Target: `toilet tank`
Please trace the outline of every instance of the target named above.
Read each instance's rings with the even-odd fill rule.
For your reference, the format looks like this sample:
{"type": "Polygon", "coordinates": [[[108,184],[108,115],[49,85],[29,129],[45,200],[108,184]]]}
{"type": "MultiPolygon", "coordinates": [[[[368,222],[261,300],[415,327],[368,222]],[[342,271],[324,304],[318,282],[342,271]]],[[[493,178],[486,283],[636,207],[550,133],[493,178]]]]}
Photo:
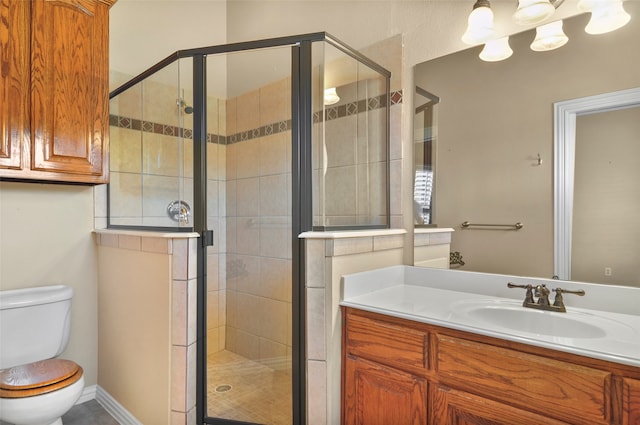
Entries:
{"type": "Polygon", "coordinates": [[[73,288],[65,285],[53,285],[11,290],[0,291],[0,370],[18,365],[56,357],[65,349],[69,338],[71,313],[71,300],[73,296],[73,288]]]}

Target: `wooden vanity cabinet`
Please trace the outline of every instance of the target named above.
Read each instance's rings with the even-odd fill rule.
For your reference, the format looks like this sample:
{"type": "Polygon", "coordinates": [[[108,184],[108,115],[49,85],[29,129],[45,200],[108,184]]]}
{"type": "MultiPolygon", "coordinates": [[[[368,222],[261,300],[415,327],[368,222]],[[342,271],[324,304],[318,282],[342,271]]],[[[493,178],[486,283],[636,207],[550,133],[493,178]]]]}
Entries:
{"type": "Polygon", "coordinates": [[[382,315],[351,308],[343,308],[343,340],[342,425],[360,424],[485,425],[516,425],[549,424],[594,425],[599,424],[640,425],[640,369],[585,357],[382,315]]]}
{"type": "Polygon", "coordinates": [[[2,125],[2,142],[0,146],[0,178],[103,184],[108,181],[108,117],[108,36],[109,8],[116,0],[0,0],[1,81],[0,118],[2,125]]]}
{"type": "Polygon", "coordinates": [[[403,371],[387,367],[356,357],[346,358],[345,373],[352,384],[346,388],[346,400],[350,404],[346,406],[344,422],[349,424],[372,425],[399,424],[414,425],[422,425],[427,423],[427,407],[425,403],[427,392],[427,380],[403,371]]]}
{"type": "Polygon", "coordinates": [[[344,424],[373,425],[398,424],[416,425],[426,424],[427,418],[426,400],[427,394],[427,381],[423,375],[428,366],[427,350],[428,336],[426,332],[395,324],[373,320],[367,317],[353,315],[350,319],[348,327],[350,353],[343,359],[345,382],[350,383],[344,387],[344,424]]]}
{"type": "Polygon", "coordinates": [[[466,392],[435,384],[429,402],[429,424],[466,425],[474,424],[491,425],[563,425],[567,423],[501,403],[466,392]]]}
{"type": "Polygon", "coordinates": [[[624,378],[622,380],[622,410],[623,414],[621,422],[624,425],[640,424],[640,380],[636,379],[624,378]]]}

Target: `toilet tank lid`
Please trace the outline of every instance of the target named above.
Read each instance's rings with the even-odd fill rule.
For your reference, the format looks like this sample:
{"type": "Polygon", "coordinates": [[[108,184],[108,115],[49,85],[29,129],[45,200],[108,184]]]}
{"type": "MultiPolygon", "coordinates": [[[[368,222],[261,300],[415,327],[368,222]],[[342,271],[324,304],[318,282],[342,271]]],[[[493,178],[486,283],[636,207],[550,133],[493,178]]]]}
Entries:
{"type": "Polygon", "coordinates": [[[19,308],[34,305],[53,303],[71,299],[73,296],[73,288],[66,285],[50,285],[46,286],[42,286],[19,289],[0,291],[0,310],[19,308]]]}

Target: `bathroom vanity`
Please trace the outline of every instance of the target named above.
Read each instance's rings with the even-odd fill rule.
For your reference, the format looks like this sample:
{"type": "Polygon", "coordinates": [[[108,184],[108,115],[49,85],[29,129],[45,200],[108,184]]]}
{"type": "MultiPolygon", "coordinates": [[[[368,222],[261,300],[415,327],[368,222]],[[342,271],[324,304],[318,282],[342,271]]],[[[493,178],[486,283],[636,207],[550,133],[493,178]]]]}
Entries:
{"type": "Polygon", "coordinates": [[[343,277],[343,316],[342,424],[590,424],[640,424],[640,315],[631,300],[640,298],[639,289],[507,276],[398,266],[343,277]],[[584,298],[565,296],[566,314],[522,307],[525,291],[507,288],[508,282],[586,291],[584,298]]]}

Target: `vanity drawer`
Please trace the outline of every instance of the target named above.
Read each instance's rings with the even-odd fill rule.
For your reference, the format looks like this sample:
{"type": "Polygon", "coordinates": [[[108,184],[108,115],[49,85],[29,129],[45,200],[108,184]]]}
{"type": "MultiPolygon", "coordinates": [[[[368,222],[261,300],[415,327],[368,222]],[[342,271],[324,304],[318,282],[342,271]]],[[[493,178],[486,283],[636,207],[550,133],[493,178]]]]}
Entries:
{"type": "Polygon", "coordinates": [[[606,424],[610,415],[610,408],[607,396],[611,381],[611,376],[609,372],[504,348],[439,334],[437,340],[436,369],[442,383],[511,405],[571,423],[582,424],[606,424]]]}
{"type": "Polygon", "coordinates": [[[640,380],[627,378],[623,378],[623,416],[622,425],[636,425],[640,424],[640,380]]]}
{"type": "Polygon", "coordinates": [[[352,314],[346,314],[346,337],[345,346],[349,348],[347,353],[391,366],[411,371],[420,371],[428,368],[428,332],[391,323],[372,319],[352,314]]]}

